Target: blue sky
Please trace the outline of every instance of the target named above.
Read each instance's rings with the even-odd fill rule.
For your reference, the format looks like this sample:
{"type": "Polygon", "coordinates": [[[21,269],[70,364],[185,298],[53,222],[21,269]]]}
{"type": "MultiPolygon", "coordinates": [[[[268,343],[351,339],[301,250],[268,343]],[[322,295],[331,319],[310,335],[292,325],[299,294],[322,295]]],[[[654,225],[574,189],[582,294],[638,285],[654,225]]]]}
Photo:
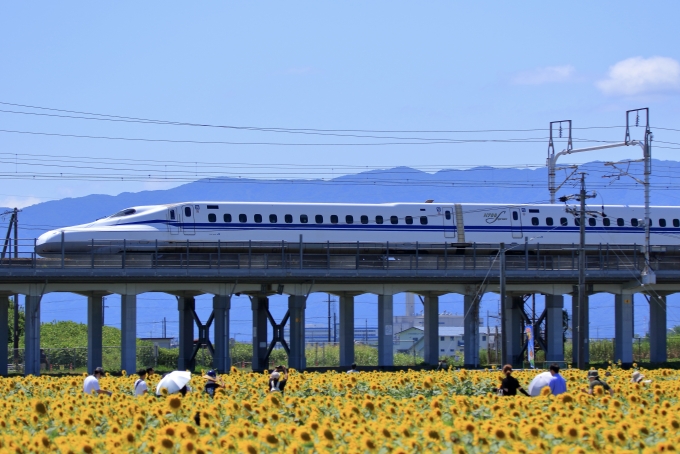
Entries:
{"type": "MultiPolygon", "coordinates": [[[[680,132],[654,128],[680,128],[680,42],[677,29],[680,5],[677,1],[633,2],[574,1],[560,4],[545,2],[273,2],[118,2],[111,4],[87,2],[6,2],[0,5],[0,103],[0,109],[26,114],[0,112],[0,131],[0,140],[0,173],[5,183],[0,191],[0,206],[24,206],[51,199],[91,194],[168,188],[211,173],[261,177],[332,177],[367,169],[406,165],[430,171],[448,167],[545,165],[547,143],[545,129],[552,120],[572,119],[575,127],[622,126],[626,109],[650,107],[655,140],[654,158],[677,160],[680,132]],[[393,133],[336,133],[384,138],[295,134],[279,132],[130,123],[27,115],[36,113],[69,114],[16,106],[10,104],[182,122],[222,125],[339,130],[402,131],[393,133]],[[424,137],[430,142],[455,139],[495,140],[530,139],[526,142],[420,143],[424,137]],[[242,144],[89,139],[65,135],[204,142],[238,142],[242,144]],[[51,179],[33,179],[30,172],[55,174],[51,179]],[[463,131],[512,130],[489,132],[407,132],[403,131],[463,131]],[[130,175],[143,168],[135,177],[114,178],[118,171],[130,175]],[[163,181],[168,172],[167,160],[175,180],[163,181]],[[77,173],[75,180],[58,176],[63,173],[77,173]],[[148,171],[148,182],[138,175],[148,171]]],[[[573,157],[572,162],[639,158],[638,148],[594,153],[573,157]]],[[[574,136],[581,140],[623,140],[623,128],[576,130],[574,136]]],[[[459,301],[452,300],[442,308],[456,313],[459,301]]],[[[644,322],[635,330],[644,333],[644,322]]]]}
{"type": "MultiPolygon", "coordinates": [[[[0,98],[2,102],[77,111],[186,122],[267,127],[417,131],[545,128],[551,120],[572,119],[575,127],[622,126],[626,109],[650,106],[652,125],[680,129],[680,54],[676,24],[680,6],[677,2],[571,2],[567,5],[538,2],[440,2],[389,2],[317,2],[190,5],[178,2],[119,2],[115,6],[90,3],[4,3],[0,12],[0,98]]],[[[0,129],[43,133],[175,140],[327,144],[286,146],[170,143],[73,138],[0,132],[4,152],[0,166],[4,172],[37,171],[67,172],[85,156],[180,161],[184,178],[191,178],[191,161],[229,165],[233,174],[265,176],[335,176],[364,167],[408,165],[429,170],[456,166],[544,164],[547,150],[546,131],[463,133],[399,133],[401,137],[464,139],[533,139],[528,143],[483,143],[369,146],[351,146],[346,143],[374,143],[386,140],[82,120],[0,113],[0,129]],[[303,172],[298,168],[262,169],[263,164],[330,166],[303,172]],[[36,154],[68,156],[60,167],[43,167],[56,161],[36,154]]],[[[15,179],[1,191],[0,205],[26,205],[51,198],[174,186],[177,182],[116,180],[79,181],[56,177],[46,181],[15,179]]],[[[575,162],[638,157],[639,150],[623,149],[574,157],[575,162]]],[[[620,141],[623,129],[575,130],[576,138],[620,141]]],[[[680,132],[655,130],[655,140],[680,143],[680,132]]],[[[678,150],[654,148],[654,157],[674,160],[678,150]]],[[[50,113],[0,104],[2,110],[50,113]]],[[[163,164],[150,164],[149,174],[163,171],[163,164]]],[[[96,176],[107,172],[97,169],[90,172],[96,176]]],[[[200,163],[192,169],[200,176],[200,163]]]]}

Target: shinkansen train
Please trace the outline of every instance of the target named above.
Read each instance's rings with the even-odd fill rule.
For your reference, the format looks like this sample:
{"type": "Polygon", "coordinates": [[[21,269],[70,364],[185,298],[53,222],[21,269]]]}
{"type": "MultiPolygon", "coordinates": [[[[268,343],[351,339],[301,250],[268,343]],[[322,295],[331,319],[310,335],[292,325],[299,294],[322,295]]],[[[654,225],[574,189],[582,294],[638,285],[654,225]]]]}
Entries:
{"type": "MultiPolygon", "coordinates": [[[[98,253],[118,253],[122,251],[168,251],[198,243],[263,242],[347,243],[352,242],[389,243],[521,243],[530,238],[545,244],[570,244],[579,242],[579,216],[574,206],[558,205],[423,203],[360,204],[214,202],[189,202],[175,204],[131,207],[90,223],[52,230],[38,237],[35,250],[39,255],[98,253]]],[[[644,244],[644,206],[588,206],[585,237],[588,244],[644,244]]],[[[651,245],[680,245],[680,207],[651,207],[651,245]]]]}

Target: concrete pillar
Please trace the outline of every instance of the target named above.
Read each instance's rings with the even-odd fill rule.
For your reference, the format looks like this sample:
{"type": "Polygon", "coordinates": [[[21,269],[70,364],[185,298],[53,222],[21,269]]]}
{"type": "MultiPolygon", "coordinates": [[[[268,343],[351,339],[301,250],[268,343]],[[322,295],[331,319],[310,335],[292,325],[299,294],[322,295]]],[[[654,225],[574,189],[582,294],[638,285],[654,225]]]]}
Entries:
{"type": "Polygon", "coordinates": [[[266,355],[268,347],[268,320],[267,316],[268,308],[268,296],[251,296],[251,305],[253,316],[253,350],[252,367],[253,371],[262,371],[268,368],[266,355]]]}
{"type": "Polygon", "coordinates": [[[475,295],[464,295],[464,331],[463,335],[464,347],[464,366],[467,368],[475,368],[479,366],[479,352],[480,348],[479,335],[479,298],[475,298],[475,295]]]}
{"type": "MultiPolygon", "coordinates": [[[[576,328],[579,319],[578,298],[578,293],[575,292],[571,294],[572,296],[572,315],[571,319],[572,331],[572,361],[575,365],[577,359],[576,354],[577,343],[576,342],[576,328]]],[[[588,294],[585,300],[585,325],[583,329],[584,333],[583,333],[585,341],[585,364],[589,363],[589,350],[590,346],[589,329],[589,299],[590,295],[588,294]]]]}
{"type": "Polygon", "coordinates": [[[193,312],[195,309],[195,297],[178,297],[179,324],[179,343],[178,370],[182,371],[187,370],[193,371],[195,367],[195,360],[191,360],[194,347],[194,321],[193,312]]]}
{"type": "Polygon", "coordinates": [[[424,295],[423,301],[424,309],[424,320],[423,324],[424,332],[424,363],[430,365],[437,365],[440,357],[439,338],[439,297],[432,295],[424,295]]]}
{"type": "Polygon", "coordinates": [[[0,337],[1,345],[5,347],[0,349],[0,376],[7,376],[8,370],[8,343],[6,342],[9,338],[10,331],[8,326],[9,320],[8,316],[10,304],[7,296],[0,296],[0,337]]]}
{"type": "Polygon", "coordinates": [[[349,367],[354,361],[354,296],[340,295],[339,300],[339,341],[340,367],[349,367]]]}
{"type": "Polygon", "coordinates": [[[393,295],[378,295],[378,366],[394,366],[393,314],[393,295]]]}
{"type": "Polygon", "coordinates": [[[214,295],[213,300],[214,326],[214,353],[213,364],[215,369],[221,373],[228,373],[231,368],[230,343],[229,321],[230,311],[230,301],[231,297],[227,295],[214,295]]]}
{"type": "Polygon", "coordinates": [[[560,363],[564,362],[563,322],[563,315],[564,299],[563,295],[545,295],[546,315],[546,334],[545,336],[547,352],[545,357],[547,362],[555,362],[560,363]]]}
{"type": "Polygon", "coordinates": [[[524,301],[522,296],[507,295],[504,304],[504,310],[505,318],[502,322],[502,328],[505,332],[505,337],[506,343],[502,349],[503,364],[520,365],[522,361],[519,355],[522,349],[523,340],[521,307],[524,301]]]}
{"type": "Polygon", "coordinates": [[[628,367],[632,366],[633,360],[632,352],[633,342],[633,295],[629,293],[623,293],[615,295],[615,332],[614,361],[620,361],[623,367],[628,367]]]}
{"type": "Polygon", "coordinates": [[[24,371],[26,375],[32,374],[37,376],[40,375],[40,295],[26,295],[25,300],[25,367],[24,371]]]}
{"type": "Polygon", "coordinates": [[[90,295],[87,301],[87,328],[88,342],[87,365],[88,373],[91,374],[96,367],[102,367],[103,361],[103,295],[90,295]]]}
{"type": "Polygon", "coordinates": [[[289,344],[290,351],[288,359],[288,366],[300,371],[306,369],[305,338],[305,323],[306,297],[303,295],[290,295],[288,299],[289,315],[290,313],[289,324],[290,341],[289,344]]]}
{"type": "Polygon", "coordinates": [[[655,293],[649,295],[650,299],[650,326],[649,330],[650,336],[650,363],[662,363],[667,361],[667,306],[666,295],[655,293]]]}
{"type": "Polygon", "coordinates": [[[137,295],[121,295],[121,369],[127,371],[128,375],[133,373],[137,370],[136,345],[137,302],[137,295]]]}

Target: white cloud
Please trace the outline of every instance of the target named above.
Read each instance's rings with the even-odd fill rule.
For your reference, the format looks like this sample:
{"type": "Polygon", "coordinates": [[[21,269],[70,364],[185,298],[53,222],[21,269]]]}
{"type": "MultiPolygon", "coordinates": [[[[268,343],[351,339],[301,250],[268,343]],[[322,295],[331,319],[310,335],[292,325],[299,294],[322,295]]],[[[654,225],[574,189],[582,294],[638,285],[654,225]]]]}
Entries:
{"type": "Polygon", "coordinates": [[[550,83],[555,83],[568,81],[574,76],[575,68],[570,65],[564,65],[562,66],[555,66],[539,68],[519,73],[513,78],[513,83],[521,85],[538,85],[550,83]]]}
{"type": "Polygon", "coordinates": [[[647,59],[640,57],[634,57],[619,62],[611,67],[607,78],[596,83],[597,87],[604,93],[608,95],[636,95],[657,92],[662,92],[680,90],[680,63],[676,60],[666,57],[652,57],[647,59]]]}
{"type": "Polygon", "coordinates": [[[16,207],[18,208],[22,208],[40,203],[46,200],[41,198],[27,196],[25,197],[20,197],[9,196],[5,197],[0,197],[0,207],[5,207],[12,208],[16,207]]]}

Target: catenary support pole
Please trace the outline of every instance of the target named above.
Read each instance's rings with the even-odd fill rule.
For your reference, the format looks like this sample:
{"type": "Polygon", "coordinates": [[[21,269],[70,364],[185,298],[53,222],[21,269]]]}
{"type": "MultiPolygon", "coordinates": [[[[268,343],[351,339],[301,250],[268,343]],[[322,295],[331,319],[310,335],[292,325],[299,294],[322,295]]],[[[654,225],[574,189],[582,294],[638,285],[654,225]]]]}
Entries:
{"type": "Polygon", "coordinates": [[[340,295],[339,304],[339,334],[340,366],[345,367],[350,366],[354,361],[354,296],[350,295],[340,295]]]}
{"type": "Polygon", "coordinates": [[[137,368],[137,347],[136,343],[137,335],[137,296],[133,294],[131,295],[121,295],[121,369],[127,371],[128,375],[134,373],[137,368]]]}
{"type": "Polygon", "coordinates": [[[231,299],[230,295],[214,295],[213,300],[214,326],[214,353],[213,364],[215,369],[221,373],[228,373],[231,369],[230,342],[229,323],[231,299]]]}
{"type": "Polygon", "coordinates": [[[290,327],[290,342],[289,346],[290,350],[288,361],[288,367],[301,371],[306,368],[305,337],[305,319],[306,303],[307,297],[304,295],[290,295],[288,298],[288,305],[290,317],[289,319],[290,327]]]}
{"type": "Polygon", "coordinates": [[[663,363],[667,361],[667,304],[666,295],[655,292],[649,295],[650,313],[650,363],[663,363]]]}
{"type": "Polygon", "coordinates": [[[424,360],[425,364],[433,365],[437,365],[439,360],[439,295],[426,294],[423,296],[424,314],[424,319],[423,323],[424,333],[424,340],[423,344],[424,348],[424,360]]]}
{"type": "Polygon", "coordinates": [[[88,295],[87,306],[87,326],[88,342],[87,365],[87,372],[91,374],[96,367],[102,367],[103,361],[103,305],[102,300],[103,296],[99,294],[88,295]]]}
{"type": "Polygon", "coordinates": [[[394,361],[393,321],[393,295],[378,295],[378,366],[394,366],[394,361]]]}
{"type": "Polygon", "coordinates": [[[614,359],[621,362],[622,367],[630,367],[633,362],[633,296],[632,294],[623,292],[615,295],[615,338],[614,359]]]}
{"type": "Polygon", "coordinates": [[[182,371],[187,370],[194,371],[196,362],[191,360],[194,346],[194,323],[193,312],[195,309],[195,297],[178,297],[179,327],[179,340],[178,370],[182,371]]]}

